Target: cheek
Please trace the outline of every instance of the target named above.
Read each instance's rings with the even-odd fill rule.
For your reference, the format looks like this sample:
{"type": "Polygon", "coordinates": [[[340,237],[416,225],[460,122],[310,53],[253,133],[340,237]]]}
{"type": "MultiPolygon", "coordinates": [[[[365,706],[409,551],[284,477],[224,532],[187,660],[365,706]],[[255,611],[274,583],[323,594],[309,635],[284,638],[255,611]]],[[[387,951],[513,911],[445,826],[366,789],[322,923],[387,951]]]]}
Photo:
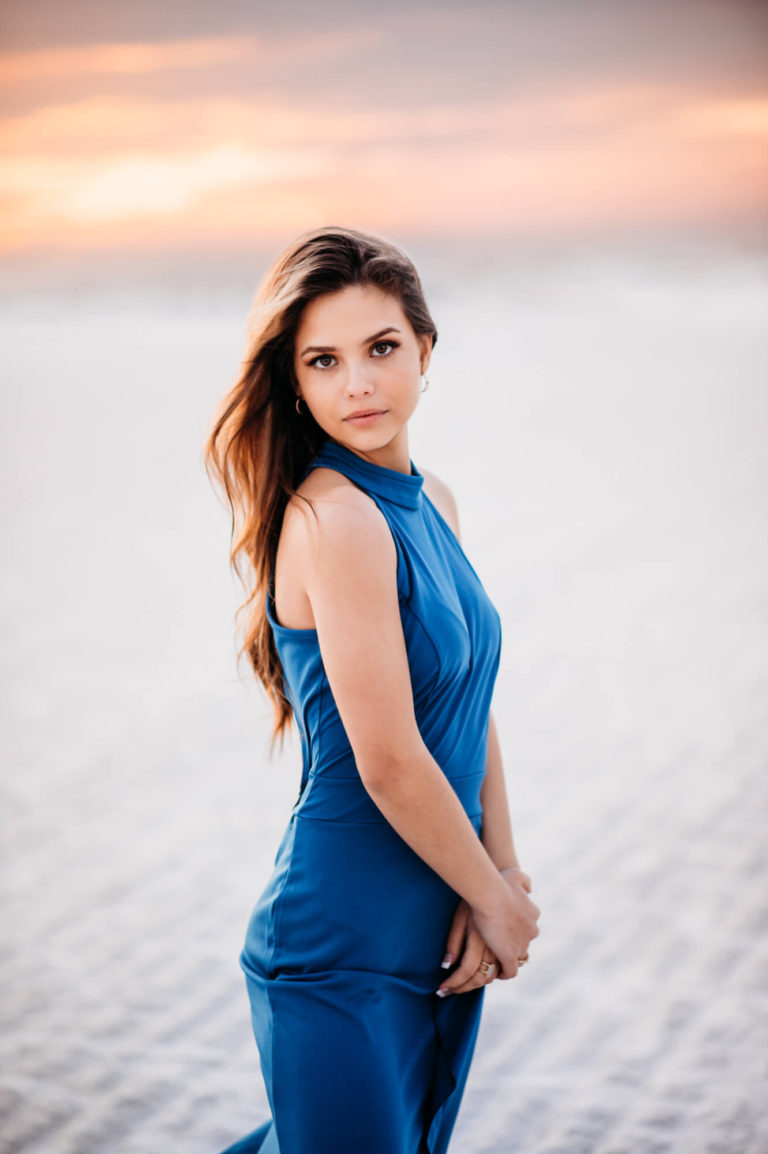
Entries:
{"type": "Polygon", "coordinates": [[[404,375],[403,386],[403,392],[409,399],[413,401],[417,400],[420,394],[420,381],[419,376],[411,371],[404,375]]]}
{"type": "Polygon", "coordinates": [[[418,376],[410,366],[398,366],[391,378],[395,387],[404,394],[409,392],[414,388],[418,389],[418,376]]]}

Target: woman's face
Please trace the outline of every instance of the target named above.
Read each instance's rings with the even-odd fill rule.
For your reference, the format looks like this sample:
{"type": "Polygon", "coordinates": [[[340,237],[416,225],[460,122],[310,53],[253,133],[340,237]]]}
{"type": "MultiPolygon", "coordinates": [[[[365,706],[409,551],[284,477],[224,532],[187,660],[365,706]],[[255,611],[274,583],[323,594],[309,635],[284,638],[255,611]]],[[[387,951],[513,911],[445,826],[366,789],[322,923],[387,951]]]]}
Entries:
{"type": "Polygon", "coordinates": [[[294,366],[302,402],[329,437],[362,456],[387,467],[410,471],[406,425],[418,402],[420,373],[427,371],[433,338],[429,335],[416,336],[397,298],[374,286],[353,285],[310,301],[304,308],[295,340],[294,366]]]}

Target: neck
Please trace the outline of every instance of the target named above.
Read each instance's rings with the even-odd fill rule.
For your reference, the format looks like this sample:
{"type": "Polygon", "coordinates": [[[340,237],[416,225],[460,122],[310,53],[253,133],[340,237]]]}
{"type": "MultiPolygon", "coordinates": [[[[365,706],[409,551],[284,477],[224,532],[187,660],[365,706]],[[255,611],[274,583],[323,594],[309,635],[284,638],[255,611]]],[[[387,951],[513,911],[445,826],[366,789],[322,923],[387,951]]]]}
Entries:
{"type": "Polygon", "coordinates": [[[380,466],[409,475],[411,474],[411,466],[407,432],[407,428],[404,427],[399,434],[384,446],[369,451],[353,449],[349,446],[350,450],[363,459],[380,466]]]}

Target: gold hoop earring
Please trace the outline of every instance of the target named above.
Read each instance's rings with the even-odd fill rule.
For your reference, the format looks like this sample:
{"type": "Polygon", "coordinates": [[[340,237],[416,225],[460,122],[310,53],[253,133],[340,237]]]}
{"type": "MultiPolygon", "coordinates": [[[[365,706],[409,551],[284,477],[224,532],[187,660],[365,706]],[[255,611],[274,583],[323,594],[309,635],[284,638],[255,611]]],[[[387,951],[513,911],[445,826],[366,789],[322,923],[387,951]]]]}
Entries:
{"type": "Polygon", "coordinates": [[[300,416],[302,411],[300,407],[301,398],[297,397],[295,405],[296,411],[300,416]]]}
{"type": "Polygon", "coordinates": [[[423,393],[426,391],[430,383],[428,379],[425,374],[422,374],[421,377],[423,384],[420,388],[420,392],[423,393]]]}

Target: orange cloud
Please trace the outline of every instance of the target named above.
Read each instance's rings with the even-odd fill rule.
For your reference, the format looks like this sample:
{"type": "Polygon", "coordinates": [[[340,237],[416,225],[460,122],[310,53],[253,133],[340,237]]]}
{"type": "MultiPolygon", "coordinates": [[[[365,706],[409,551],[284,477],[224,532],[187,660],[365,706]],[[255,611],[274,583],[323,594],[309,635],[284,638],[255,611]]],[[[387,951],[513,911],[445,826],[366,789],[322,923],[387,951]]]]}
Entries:
{"type": "MultiPolygon", "coordinates": [[[[184,245],[227,238],[258,239],[266,230],[302,228],[308,219],[347,220],[398,230],[541,233],[662,223],[670,226],[764,217],[768,172],[768,100],[758,97],[714,101],[683,86],[596,82],[527,91],[494,99],[385,108],[343,107],[303,102],[279,93],[250,99],[211,97],[164,101],[106,94],[42,106],[0,121],[0,247],[19,250],[30,244],[134,244],[136,236],[162,233],[165,243],[184,245]]],[[[246,39],[174,45],[112,46],[33,54],[40,72],[90,61],[92,67],[144,69],[209,65],[215,48],[219,60],[239,58],[246,39]]],[[[346,52],[358,33],[334,41],[336,52],[346,52]]]]}
{"type": "Polygon", "coordinates": [[[83,81],[90,77],[107,76],[138,76],[156,73],[210,69],[242,62],[256,64],[267,59],[278,64],[287,58],[295,60],[322,58],[323,62],[371,47],[380,38],[380,30],[374,27],[363,28],[332,29],[309,36],[293,31],[280,37],[263,38],[250,35],[239,35],[157,42],[108,43],[0,53],[0,85],[5,88],[67,78],[83,81]]]}
{"type": "Polygon", "coordinates": [[[163,43],[127,43],[101,44],[0,54],[0,76],[3,86],[68,77],[83,77],[110,74],[143,74],[151,72],[225,64],[252,56],[254,48],[254,39],[237,36],[210,40],[185,40],[163,43]]]}
{"type": "Polygon", "coordinates": [[[724,137],[731,136],[758,139],[768,137],[768,98],[757,97],[752,99],[723,100],[714,102],[703,101],[699,105],[683,109],[676,120],[680,130],[684,135],[704,137],[724,137]]]}

